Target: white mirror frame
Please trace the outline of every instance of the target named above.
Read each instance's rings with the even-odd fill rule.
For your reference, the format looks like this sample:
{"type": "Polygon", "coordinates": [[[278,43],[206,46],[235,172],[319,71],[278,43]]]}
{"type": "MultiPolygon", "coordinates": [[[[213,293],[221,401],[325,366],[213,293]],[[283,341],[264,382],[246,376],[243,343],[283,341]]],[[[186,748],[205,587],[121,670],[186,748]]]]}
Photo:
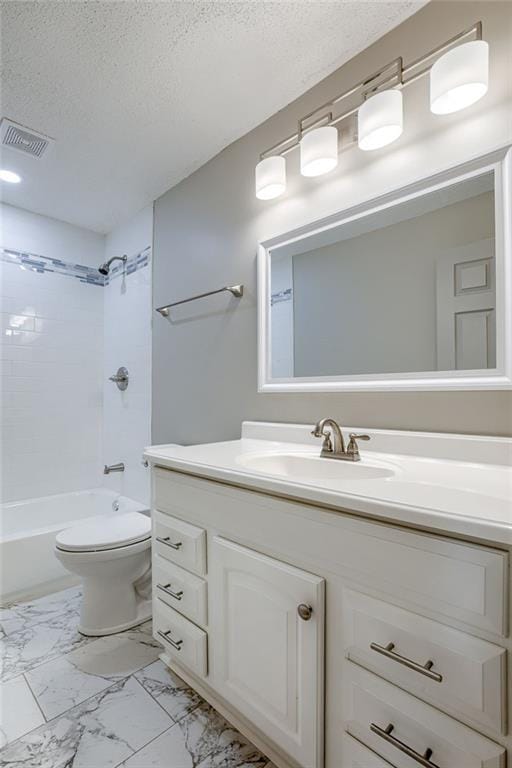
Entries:
{"type": "Polygon", "coordinates": [[[493,152],[395,191],[258,243],[258,391],[265,393],[360,391],[401,391],[496,390],[512,388],[512,149],[509,145],[493,152]],[[496,314],[496,369],[450,371],[436,371],[393,374],[377,374],[279,378],[272,378],[271,321],[271,251],[315,234],[349,222],[490,171],[494,171],[495,187],[496,314]]]}

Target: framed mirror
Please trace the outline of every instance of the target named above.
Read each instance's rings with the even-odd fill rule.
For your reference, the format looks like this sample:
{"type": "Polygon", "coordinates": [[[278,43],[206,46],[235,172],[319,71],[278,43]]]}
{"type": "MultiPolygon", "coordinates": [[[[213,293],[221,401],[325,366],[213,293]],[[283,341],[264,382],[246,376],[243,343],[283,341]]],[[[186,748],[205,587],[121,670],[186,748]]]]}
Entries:
{"type": "Polygon", "coordinates": [[[511,184],[512,150],[507,148],[338,214],[260,243],[258,260],[259,324],[259,392],[374,390],[502,389],[512,387],[511,333],[512,311],[512,264],[511,249],[512,207],[511,184]]]}

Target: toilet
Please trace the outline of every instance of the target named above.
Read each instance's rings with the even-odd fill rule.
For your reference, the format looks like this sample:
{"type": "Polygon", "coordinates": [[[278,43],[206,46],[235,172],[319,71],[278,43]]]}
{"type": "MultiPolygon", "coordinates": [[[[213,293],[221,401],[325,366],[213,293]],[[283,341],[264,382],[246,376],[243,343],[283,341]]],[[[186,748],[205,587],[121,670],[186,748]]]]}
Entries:
{"type": "Polygon", "coordinates": [[[112,634],[135,626],[149,619],[151,615],[151,521],[149,517],[138,512],[130,512],[99,519],[63,530],[57,534],[55,552],[56,556],[68,571],[81,577],[83,585],[83,597],[78,632],[88,636],[99,636],[112,634]]]}

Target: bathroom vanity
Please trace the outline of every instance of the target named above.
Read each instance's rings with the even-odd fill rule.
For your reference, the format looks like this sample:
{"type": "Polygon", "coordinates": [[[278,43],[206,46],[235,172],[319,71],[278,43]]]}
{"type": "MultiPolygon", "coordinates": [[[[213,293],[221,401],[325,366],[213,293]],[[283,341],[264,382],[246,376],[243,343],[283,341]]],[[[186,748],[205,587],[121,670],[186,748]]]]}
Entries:
{"type": "Polygon", "coordinates": [[[320,456],[320,445],[310,433],[310,426],[245,422],[241,440],[201,446],[155,446],[144,452],[152,467],[154,635],[163,646],[163,660],[220,711],[281,768],[373,768],[425,766],[429,768],[502,768],[512,765],[510,674],[510,559],[512,548],[512,440],[371,430],[360,462],[341,462],[320,456]]]}

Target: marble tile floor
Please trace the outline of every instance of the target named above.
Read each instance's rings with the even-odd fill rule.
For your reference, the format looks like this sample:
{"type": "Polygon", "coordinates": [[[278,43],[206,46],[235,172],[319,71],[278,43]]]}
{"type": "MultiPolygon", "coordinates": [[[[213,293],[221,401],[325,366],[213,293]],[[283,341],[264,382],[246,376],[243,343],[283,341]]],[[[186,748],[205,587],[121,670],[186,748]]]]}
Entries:
{"type": "Polygon", "coordinates": [[[197,694],[167,668],[158,658],[161,648],[152,637],[150,621],[138,628],[104,638],[85,638],[78,633],[80,589],[74,588],[29,602],[16,604],[0,610],[0,768],[214,768],[273,768],[267,759],[197,694]]]}

